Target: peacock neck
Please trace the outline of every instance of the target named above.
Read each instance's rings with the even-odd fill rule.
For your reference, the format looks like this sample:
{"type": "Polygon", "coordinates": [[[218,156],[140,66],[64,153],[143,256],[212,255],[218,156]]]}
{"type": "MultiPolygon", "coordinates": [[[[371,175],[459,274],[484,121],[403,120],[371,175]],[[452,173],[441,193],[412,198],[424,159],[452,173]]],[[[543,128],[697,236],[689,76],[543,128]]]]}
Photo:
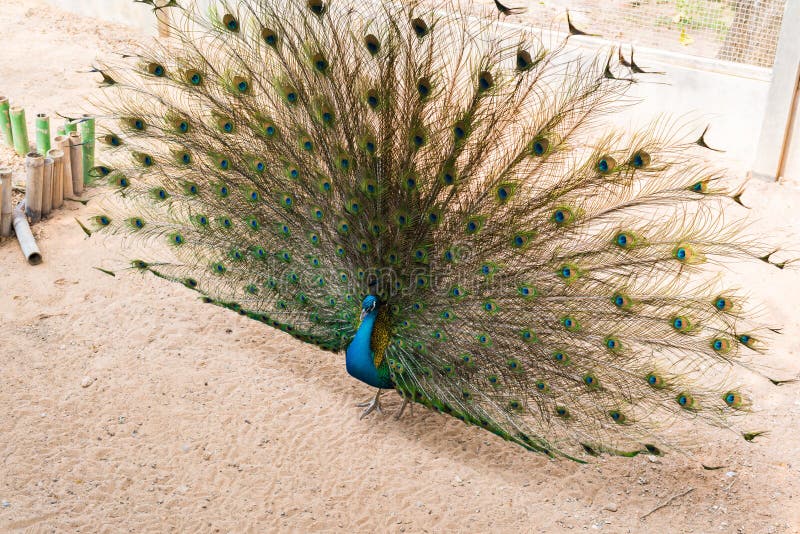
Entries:
{"type": "Polygon", "coordinates": [[[377,310],[367,315],[362,321],[353,340],[348,347],[346,353],[346,364],[347,372],[353,377],[374,387],[383,388],[389,388],[394,387],[392,383],[385,369],[376,368],[374,350],[373,352],[371,340],[378,314],[377,310]]]}

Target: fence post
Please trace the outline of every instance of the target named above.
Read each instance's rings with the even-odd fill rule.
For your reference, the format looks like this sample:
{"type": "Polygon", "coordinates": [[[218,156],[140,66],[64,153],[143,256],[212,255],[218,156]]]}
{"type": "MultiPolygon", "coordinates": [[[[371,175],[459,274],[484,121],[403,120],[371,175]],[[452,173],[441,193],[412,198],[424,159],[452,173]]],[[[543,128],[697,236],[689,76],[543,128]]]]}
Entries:
{"type": "Polygon", "coordinates": [[[773,70],[772,80],[768,94],[768,100],[759,138],[755,161],[752,169],[753,175],[771,180],[778,180],[793,172],[795,178],[800,178],[800,156],[791,156],[792,143],[796,152],[800,152],[800,94],[798,90],[800,83],[800,9],[800,1],[787,0],[773,70]]]}

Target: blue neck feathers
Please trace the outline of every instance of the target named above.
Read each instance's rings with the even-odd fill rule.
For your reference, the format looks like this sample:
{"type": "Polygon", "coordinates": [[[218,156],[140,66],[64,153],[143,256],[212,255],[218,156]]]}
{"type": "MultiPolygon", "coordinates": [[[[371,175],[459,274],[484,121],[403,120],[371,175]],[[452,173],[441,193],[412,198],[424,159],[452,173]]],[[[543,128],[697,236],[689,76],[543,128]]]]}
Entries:
{"type": "Polygon", "coordinates": [[[374,354],[371,348],[371,335],[379,312],[374,308],[362,321],[353,340],[348,347],[346,353],[346,364],[347,372],[353,377],[374,387],[383,388],[393,387],[386,377],[381,377],[374,365],[374,354]]]}

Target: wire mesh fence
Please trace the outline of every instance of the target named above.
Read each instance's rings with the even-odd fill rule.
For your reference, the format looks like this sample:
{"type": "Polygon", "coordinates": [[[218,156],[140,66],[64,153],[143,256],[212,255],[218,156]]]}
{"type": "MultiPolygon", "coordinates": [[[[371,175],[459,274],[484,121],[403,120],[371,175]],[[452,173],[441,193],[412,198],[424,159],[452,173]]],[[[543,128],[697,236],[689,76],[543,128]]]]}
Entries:
{"type": "MultiPolygon", "coordinates": [[[[549,26],[552,22],[564,19],[564,14],[569,10],[572,21],[584,31],[598,34],[609,40],[727,61],[763,67],[771,67],[773,63],[786,0],[500,0],[503,5],[527,8],[527,12],[513,19],[539,26],[549,26]]],[[[494,0],[477,0],[489,8],[494,8],[494,0]]]]}

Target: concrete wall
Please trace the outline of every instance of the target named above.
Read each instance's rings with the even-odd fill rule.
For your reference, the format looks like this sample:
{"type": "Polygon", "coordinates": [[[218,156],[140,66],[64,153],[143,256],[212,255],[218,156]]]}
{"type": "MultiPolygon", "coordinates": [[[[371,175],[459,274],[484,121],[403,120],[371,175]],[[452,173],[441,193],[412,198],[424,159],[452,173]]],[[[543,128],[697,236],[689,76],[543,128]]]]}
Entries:
{"type": "Polygon", "coordinates": [[[116,23],[128,25],[149,35],[157,34],[156,20],[151,8],[147,4],[135,3],[131,0],[45,0],[49,3],[67,11],[80,15],[89,16],[116,23]]]}
{"type": "Polygon", "coordinates": [[[763,69],[755,71],[740,69],[733,65],[724,65],[730,68],[728,73],[703,69],[702,65],[691,65],[691,61],[677,64],[660,54],[645,54],[637,49],[636,62],[646,69],[666,72],[661,78],[647,78],[661,83],[645,83],[636,85],[630,93],[642,99],[641,103],[631,110],[626,111],[626,118],[637,123],[644,118],[648,119],[660,113],[684,115],[711,126],[705,138],[710,146],[725,150],[724,156],[732,163],[740,165],[743,174],[751,169],[758,149],[758,139],[766,108],[770,82],[769,70],[763,69]]]}
{"type": "MultiPolygon", "coordinates": [[[[770,70],[732,64],[650,49],[636,49],[636,61],[650,70],[665,71],[665,76],[653,79],[655,83],[642,83],[635,86],[631,94],[643,100],[641,104],[612,118],[615,124],[634,126],[644,124],[658,114],[666,113],[690,116],[711,124],[707,139],[710,145],[724,149],[726,158],[741,166],[743,173],[750,169],[756,154],[758,137],[764,117],[771,76],[770,70]]],[[[156,34],[156,19],[149,6],[127,0],[46,0],[57,6],[72,12],[128,25],[151,35],[156,34]]],[[[574,52],[591,53],[598,47],[598,39],[573,38],[574,52]]],[[[199,4],[205,9],[212,0],[200,0],[199,4]]]]}

